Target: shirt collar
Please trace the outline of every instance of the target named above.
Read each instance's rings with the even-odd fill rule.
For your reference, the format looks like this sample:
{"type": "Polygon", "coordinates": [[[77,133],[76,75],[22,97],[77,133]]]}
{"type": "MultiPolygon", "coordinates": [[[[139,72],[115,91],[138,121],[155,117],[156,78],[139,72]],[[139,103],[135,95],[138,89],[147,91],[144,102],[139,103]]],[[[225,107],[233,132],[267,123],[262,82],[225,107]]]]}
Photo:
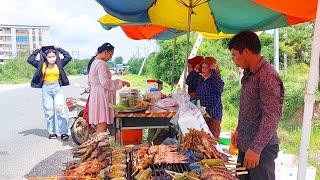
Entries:
{"type": "Polygon", "coordinates": [[[249,76],[255,74],[261,70],[262,68],[267,62],[261,57],[260,61],[257,67],[252,71],[248,70],[244,70],[243,72],[244,76],[249,76]]]}
{"type": "Polygon", "coordinates": [[[260,60],[260,61],[257,67],[252,71],[251,70],[252,74],[255,74],[261,70],[263,66],[267,63],[263,58],[262,56],[260,60]]]}

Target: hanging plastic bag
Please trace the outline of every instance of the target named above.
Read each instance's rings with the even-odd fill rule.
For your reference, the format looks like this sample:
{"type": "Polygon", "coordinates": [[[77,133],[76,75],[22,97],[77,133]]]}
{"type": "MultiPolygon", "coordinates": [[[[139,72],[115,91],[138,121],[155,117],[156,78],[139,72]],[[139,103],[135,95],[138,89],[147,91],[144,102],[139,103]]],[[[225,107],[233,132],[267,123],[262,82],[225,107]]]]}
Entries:
{"type": "Polygon", "coordinates": [[[179,109],[175,116],[170,121],[172,124],[179,125],[181,131],[184,136],[189,130],[187,129],[192,128],[199,130],[203,129],[206,132],[212,135],[213,136],[204,118],[200,109],[191,102],[190,101],[190,97],[186,91],[178,88],[177,93],[173,94],[173,98],[175,99],[179,106],[179,109]]]}

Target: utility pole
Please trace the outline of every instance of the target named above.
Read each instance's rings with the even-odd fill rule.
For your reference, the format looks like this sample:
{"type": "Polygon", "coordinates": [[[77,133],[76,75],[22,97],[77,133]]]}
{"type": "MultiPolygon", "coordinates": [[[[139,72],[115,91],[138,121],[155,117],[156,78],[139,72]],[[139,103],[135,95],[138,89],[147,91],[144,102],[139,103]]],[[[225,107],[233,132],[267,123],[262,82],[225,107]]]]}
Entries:
{"type": "Polygon", "coordinates": [[[278,73],[279,71],[279,29],[274,29],[274,68],[275,68],[278,73]]]}
{"type": "MultiPolygon", "coordinates": [[[[191,58],[197,55],[197,53],[203,39],[203,35],[199,33],[198,34],[198,35],[195,43],[192,49],[191,53],[188,58],[191,58]]],[[[183,81],[185,76],[186,76],[185,74],[187,73],[185,69],[184,70],[180,77],[178,84],[180,87],[184,87],[184,83],[183,81]]]]}

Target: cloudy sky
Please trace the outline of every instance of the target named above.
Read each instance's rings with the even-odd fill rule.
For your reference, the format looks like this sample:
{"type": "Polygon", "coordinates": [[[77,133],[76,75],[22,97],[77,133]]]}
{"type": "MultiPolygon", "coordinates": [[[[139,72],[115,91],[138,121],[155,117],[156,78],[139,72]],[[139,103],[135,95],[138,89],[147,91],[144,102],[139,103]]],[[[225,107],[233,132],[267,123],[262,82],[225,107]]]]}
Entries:
{"type": "Polygon", "coordinates": [[[116,28],[110,31],[104,30],[97,21],[104,13],[103,8],[94,0],[11,0],[0,0],[0,24],[38,25],[46,25],[50,26],[50,32],[49,43],[56,44],[64,48],[70,52],[76,50],[80,52],[80,58],[86,58],[91,56],[95,53],[98,46],[105,42],[109,42],[116,47],[114,57],[121,56],[127,60],[134,54],[144,56],[149,51],[153,51],[154,48],[149,49],[150,46],[155,48],[155,43],[152,41],[135,41],[127,38],[120,28],[116,28]]]}

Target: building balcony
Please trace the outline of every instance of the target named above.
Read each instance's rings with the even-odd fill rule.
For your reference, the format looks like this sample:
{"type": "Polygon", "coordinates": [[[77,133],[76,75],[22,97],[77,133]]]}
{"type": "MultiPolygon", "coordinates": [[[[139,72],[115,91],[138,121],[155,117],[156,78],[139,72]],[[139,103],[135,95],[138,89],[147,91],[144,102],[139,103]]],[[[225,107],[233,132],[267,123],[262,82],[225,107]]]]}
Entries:
{"type": "Polygon", "coordinates": [[[12,44],[12,41],[10,40],[0,40],[0,44],[12,44]]]}
{"type": "Polygon", "coordinates": [[[0,48],[0,51],[5,52],[11,52],[12,50],[13,49],[5,48],[0,48]]]}
{"type": "Polygon", "coordinates": [[[18,42],[17,40],[16,44],[19,45],[29,45],[29,42],[18,42]]]}
{"type": "Polygon", "coordinates": [[[29,33],[16,33],[16,36],[29,36],[29,33]]]}
{"type": "Polygon", "coordinates": [[[6,33],[0,32],[0,36],[12,36],[11,33],[6,33]]]}

